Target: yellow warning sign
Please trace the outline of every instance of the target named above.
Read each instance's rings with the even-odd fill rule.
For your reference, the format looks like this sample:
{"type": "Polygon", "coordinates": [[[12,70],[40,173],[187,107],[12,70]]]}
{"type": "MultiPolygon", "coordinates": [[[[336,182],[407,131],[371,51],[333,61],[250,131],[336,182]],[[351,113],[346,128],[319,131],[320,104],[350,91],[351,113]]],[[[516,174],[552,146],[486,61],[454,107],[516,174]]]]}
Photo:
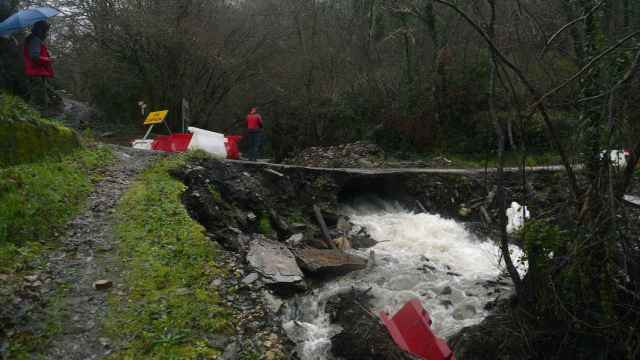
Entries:
{"type": "Polygon", "coordinates": [[[169,111],[167,110],[163,110],[165,111],[159,111],[150,113],[146,119],[144,123],[144,125],[160,124],[160,123],[164,122],[165,119],[169,111]]]}

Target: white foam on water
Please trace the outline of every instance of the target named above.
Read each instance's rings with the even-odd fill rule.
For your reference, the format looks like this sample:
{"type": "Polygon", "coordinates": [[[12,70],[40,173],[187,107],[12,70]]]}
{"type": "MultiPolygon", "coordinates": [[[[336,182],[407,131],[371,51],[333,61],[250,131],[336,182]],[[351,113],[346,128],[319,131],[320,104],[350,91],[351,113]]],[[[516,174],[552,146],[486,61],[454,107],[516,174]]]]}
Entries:
{"type": "MultiPolygon", "coordinates": [[[[481,285],[488,280],[494,280],[502,273],[499,248],[491,242],[479,240],[458,223],[432,214],[417,214],[386,204],[383,210],[374,210],[361,207],[344,209],[353,223],[366,229],[373,238],[380,243],[371,249],[375,252],[376,266],[372,269],[355,272],[326,284],[312,293],[289,304],[288,311],[284,316],[284,327],[291,338],[298,343],[299,356],[304,360],[319,360],[332,359],[330,352],[330,338],[341,330],[331,324],[324,310],[327,300],[336,294],[347,291],[352,288],[371,289],[370,294],[374,296],[373,305],[375,309],[388,311],[392,315],[411,299],[418,298],[431,316],[434,330],[439,337],[447,338],[464,327],[479,323],[487,314],[483,306],[496,297],[481,285]],[[443,291],[447,286],[452,290],[449,294],[443,291]],[[425,269],[425,264],[437,270],[425,269]]],[[[521,255],[519,249],[513,247],[512,256],[516,261],[521,255]]],[[[358,254],[368,256],[369,249],[358,254]]],[[[510,291],[507,285],[502,291],[510,291]]]]}

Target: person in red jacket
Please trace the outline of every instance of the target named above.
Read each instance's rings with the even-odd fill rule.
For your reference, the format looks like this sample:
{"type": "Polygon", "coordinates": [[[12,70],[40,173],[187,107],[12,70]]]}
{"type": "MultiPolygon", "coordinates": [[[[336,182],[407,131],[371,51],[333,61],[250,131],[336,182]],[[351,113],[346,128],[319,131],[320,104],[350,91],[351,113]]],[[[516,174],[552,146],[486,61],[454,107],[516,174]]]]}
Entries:
{"type": "Polygon", "coordinates": [[[246,117],[247,123],[248,132],[249,148],[249,161],[257,161],[258,152],[261,144],[262,137],[263,121],[261,115],[258,113],[256,108],[252,108],[250,112],[246,117]]]}
{"type": "Polygon", "coordinates": [[[54,76],[54,71],[52,65],[53,59],[50,55],[48,48],[45,42],[47,37],[50,26],[46,21],[39,21],[34,24],[32,28],[32,33],[26,38],[23,51],[25,67],[25,73],[30,79],[32,84],[31,89],[31,101],[47,109],[49,101],[47,80],[54,76]]]}

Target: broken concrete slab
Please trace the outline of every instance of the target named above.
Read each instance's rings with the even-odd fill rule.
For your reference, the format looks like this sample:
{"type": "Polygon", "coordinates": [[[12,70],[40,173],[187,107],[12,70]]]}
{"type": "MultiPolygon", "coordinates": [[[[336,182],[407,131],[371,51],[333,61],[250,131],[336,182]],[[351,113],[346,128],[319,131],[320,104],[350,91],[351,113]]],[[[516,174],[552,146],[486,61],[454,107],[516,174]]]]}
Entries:
{"type": "Polygon", "coordinates": [[[249,246],[249,251],[247,256],[247,260],[252,268],[257,272],[262,275],[264,283],[271,286],[276,290],[288,291],[298,289],[304,289],[304,275],[298,266],[294,255],[284,244],[270,240],[263,236],[255,234],[249,246]]]}
{"type": "Polygon", "coordinates": [[[307,248],[293,251],[302,269],[314,275],[331,275],[329,276],[342,275],[357,270],[365,269],[367,266],[367,260],[363,258],[343,252],[339,250],[326,250],[307,248]]]}

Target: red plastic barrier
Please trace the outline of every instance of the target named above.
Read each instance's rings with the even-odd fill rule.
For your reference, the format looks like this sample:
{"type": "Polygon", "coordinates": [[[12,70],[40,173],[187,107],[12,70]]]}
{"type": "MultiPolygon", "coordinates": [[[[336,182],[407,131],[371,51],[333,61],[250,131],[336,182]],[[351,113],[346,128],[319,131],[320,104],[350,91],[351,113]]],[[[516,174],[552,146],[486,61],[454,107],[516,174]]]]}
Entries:
{"type": "Polygon", "coordinates": [[[384,312],[380,312],[380,317],[397,345],[402,349],[422,359],[429,360],[455,360],[455,357],[445,341],[435,336],[430,327],[432,322],[428,313],[422,306],[418,299],[414,299],[407,303],[393,318],[389,318],[388,314],[384,312]]]}
{"type": "Polygon", "coordinates": [[[240,153],[238,144],[242,138],[242,136],[236,135],[227,135],[229,136],[225,136],[226,142],[225,140],[225,145],[227,152],[227,157],[228,159],[239,160],[240,158],[240,153]]]}
{"type": "Polygon", "coordinates": [[[162,151],[175,153],[178,152],[186,152],[191,140],[193,135],[190,133],[176,133],[171,135],[165,136],[157,136],[152,144],[152,149],[162,151]]]}

